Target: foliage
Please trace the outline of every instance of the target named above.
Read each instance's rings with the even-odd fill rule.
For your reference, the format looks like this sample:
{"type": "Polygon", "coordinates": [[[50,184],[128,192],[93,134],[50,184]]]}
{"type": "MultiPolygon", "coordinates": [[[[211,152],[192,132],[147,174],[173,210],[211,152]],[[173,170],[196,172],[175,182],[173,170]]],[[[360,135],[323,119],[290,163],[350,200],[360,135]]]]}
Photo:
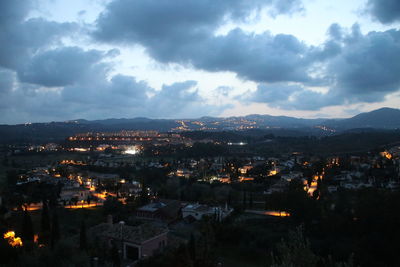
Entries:
{"type": "Polygon", "coordinates": [[[279,256],[274,257],[271,267],[311,267],[316,266],[319,259],[312,251],[308,240],[304,236],[302,227],[298,227],[295,231],[290,231],[287,241],[283,240],[277,245],[277,252],[279,256]]]}
{"type": "Polygon", "coordinates": [[[24,212],[22,224],[22,230],[21,237],[24,243],[31,242],[35,241],[34,240],[34,232],[33,227],[32,220],[28,211],[26,209],[24,212]]]}

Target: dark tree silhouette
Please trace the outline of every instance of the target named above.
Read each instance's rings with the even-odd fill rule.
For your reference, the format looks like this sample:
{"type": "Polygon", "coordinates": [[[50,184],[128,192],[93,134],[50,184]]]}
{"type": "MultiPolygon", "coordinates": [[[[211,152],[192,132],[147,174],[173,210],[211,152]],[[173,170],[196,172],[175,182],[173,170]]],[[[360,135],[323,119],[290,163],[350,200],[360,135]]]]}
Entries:
{"type": "Polygon", "coordinates": [[[22,232],[21,237],[23,241],[24,242],[33,242],[34,240],[34,233],[32,221],[29,213],[25,208],[24,215],[22,225],[22,232]]]}
{"type": "Polygon", "coordinates": [[[42,244],[48,244],[50,232],[51,230],[49,212],[48,205],[46,200],[45,200],[41,203],[43,203],[41,218],[41,227],[40,232],[39,239],[42,244]]]}
{"type": "Polygon", "coordinates": [[[196,258],[196,241],[193,234],[191,234],[190,239],[188,245],[189,254],[192,261],[195,262],[196,258]]]}
{"type": "Polygon", "coordinates": [[[85,250],[87,249],[87,243],[86,226],[84,219],[81,224],[80,233],[80,237],[79,241],[80,239],[79,247],[80,249],[85,250]]]}
{"type": "Polygon", "coordinates": [[[113,267],[119,267],[121,266],[121,262],[120,257],[117,246],[114,244],[113,243],[111,250],[110,255],[111,253],[111,258],[113,265],[113,267]]]}
{"type": "Polygon", "coordinates": [[[54,246],[60,238],[60,233],[58,217],[56,210],[55,210],[52,215],[51,233],[51,247],[53,248],[54,246]]]}

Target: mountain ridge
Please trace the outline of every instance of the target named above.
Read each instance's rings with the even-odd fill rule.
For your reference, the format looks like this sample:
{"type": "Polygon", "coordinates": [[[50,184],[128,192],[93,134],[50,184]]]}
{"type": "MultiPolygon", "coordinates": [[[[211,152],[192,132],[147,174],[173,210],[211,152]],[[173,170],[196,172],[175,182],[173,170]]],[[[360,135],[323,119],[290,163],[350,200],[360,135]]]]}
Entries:
{"type": "Polygon", "coordinates": [[[330,135],[353,129],[382,129],[386,130],[395,129],[400,129],[400,109],[386,108],[382,108],[372,111],[358,114],[350,118],[336,119],[309,119],[284,116],[278,116],[254,114],[245,116],[221,118],[215,117],[202,117],[198,119],[153,119],[141,117],[129,119],[124,118],[120,119],[89,120],[81,119],[72,120],[61,122],[39,123],[10,125],[0,125],[0,141],[5,142],[12,140],[23,140],[28,142],[42,138],[48,140],[59,140],[78,133],[87,132],[114,132],[124,130],[155,130],[161,132],[206,131],[220,131],[253,130],[257,129],[272,132],[280,129],[280,132],[285,131],[296,131],[300,135],[312,135],[319,136],[330,135]]]}

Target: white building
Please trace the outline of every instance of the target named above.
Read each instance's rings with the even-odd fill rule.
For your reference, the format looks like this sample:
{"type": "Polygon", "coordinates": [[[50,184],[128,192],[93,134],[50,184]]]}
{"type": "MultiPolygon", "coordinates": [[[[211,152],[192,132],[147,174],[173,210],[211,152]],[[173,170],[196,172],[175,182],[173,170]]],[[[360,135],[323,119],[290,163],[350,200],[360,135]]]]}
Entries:
{"type": "Polygon", "coordinates": [[[216,216],[219,221],[223,220],[225,218],[231,214],[233,210],[232,208],[228,208],[226,204],[225,208],[217,207],[210,207],[206,205],[202,205],[197,203],[195,204],[189,204],[183,208],[182,209],[182,217],[185,218],[189,216],[191,216],[197,220],[201,220],[204,216],[216,216]]]}

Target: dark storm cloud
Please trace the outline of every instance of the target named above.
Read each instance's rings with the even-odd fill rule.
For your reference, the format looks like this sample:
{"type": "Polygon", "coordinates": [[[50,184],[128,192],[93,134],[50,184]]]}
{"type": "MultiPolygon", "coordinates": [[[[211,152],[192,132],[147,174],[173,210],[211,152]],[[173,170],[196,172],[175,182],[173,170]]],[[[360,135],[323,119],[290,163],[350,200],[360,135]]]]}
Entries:
{"type": "MultiPolygon", "coordinates": [[[[161,0],[115,0],[110,3],[98,18],[92,35],[97,41],[114,44],[132,45],[141,44],[151,57],[162,63],[176,63],[212,72],[227,71],[236,73],[239,78],[258,82],[257,91],[235,98],[240,101],[263,103],[284,109],[317,110],[325,106],[382,101],[387,95],[400,90],[400,30],[394,30],[362,34],[357,24],[350,31],[333,23],[327,31],[327,40],[321,46],[310,46],[291,35],[266,32],[259,34],[250,33],[237,28],[230,31],[225,35],[215,35],[218,28],[230,21],[242,22],[255,13],[266,12],[273,15],[296,12],[302,9],[301,0],[179,0],[175,1],[161,0]],[[327,87],[327,93],[321,93],[313,87],[327,87]]],[[[162,86],[161,90],[157,90],[131,76],[114,74],[114,64],[109,59],[119,55],[119,49],[104,51],[63,46],[62,38],[78,32],[79,26],[73,23],[58,23],[39,18],[26,19],[32,5],[30,1],[2,0],[0,4],[0,88],[2,121],[40,120],[44,121],[77,118],[132,117],[136,116],[159,117],[194,117],[206,115],[217,115],[228,106],[219,107],[206,104],[206,100],[199,93],[196,81],[185,81],[162,86]]],[[[369,5],[371,12],[384,23],[395,22],[398,18],[397,2],[370,0],[369,5]],[[386,10],[390,3],[394,4],[390,11],[386,10]]],[[[219,87],[215,92],[216,97],[231,97],[231,88],[219,87]]]]}
{"type": "Polygon", "coordinates": [[[4,1],[0,1],[0,8],[1,12],[0,21],[0,25],[13,24],[17,22],[19,22],[25,18],[32,6],[32,2],[31,1],[23,0],[2,0],[4,1]]]}
{"type": "Polygon", "coordinates": [[[170,41],[174,41],[175,43],[186,42],[193,38],[197,40],[207,37],[212,32],[222,24],[228,20],[245,20],[250,13],[263,7],[268,6],[275,8],[277,13],[289,13],[300,7],[300,0],[255,0],[251,1],[243,0],[178,0],[174,1],[164,0],[139,0],[135,1],[125,0],[114,0],[106,7],[106,11],[101,14],[97,21],[98,30],[95,32],[95,36],[101,40],[122,42],[141,41],[147,43],[157,42],[157,40],[170,41]]]}
{"type": "Polygon", "coordinates": [[[189,118],[205,116],[212,116],[219,115],[224,110],[233,106],[230,105],[220,105],[216,106],[207,104],[205,99],[200,95],[197,86],[197,81],[190,81],[178,82],[168,85],[163,85],[161,90],[156,93],[150,100],[148,106],[149,109],[153,109],[157,117],[178,118],[189,118]]]}
{"type": "Polygon", "coordinates": [[[117,109],[119,107],[143,105],[148,99],[147,93],[153,92],[153,89],[143,82],[138,82],[134,77],[122,75],[115,75],[109,80],[107,80],[105,75],[99,74],[96,78],[86,83],[80,83],[76,85],[64,87],[62,94],[62,99],[68,103],[77,103],[91,106],[96,110],[102,107],[106,109],[111,108],[117,109]]]}
{"type": "Polygon", "coordinates": [[[6,69],[0,68],[0,95],[8,93],[13,89],[14,77],[14,73],[11,71],[6,69]]]}
{"type": "Polygon", "coordinates": [[[65,47],[59,49],[51,50],[39,55],[40,59],[38,65],[33,64],[32,69],[35,69],[34,75],[30,76],[35,78],[30,83],[18,81],[15,72],[0,68],[0,81],[2,100],[0,104],[0,110],[4,111],[2,117],[2,122],[17,121],[37,121],[68,120],[72,118],[81,118],[94,119],[114,117],[129,117],[136,116],[159,117],[197,117],[205,114],[214,115],[226,107],[215,107],[204,104],[204,99],[199,95],[196,81],[190,81],[180,82],[169,85],[165,85],[158,92],[143,81],[137,81],[134,77],[118,74],[108,78],[112,69],[112,64],[103,62],[101,60],[116,53],[116,51],[101,52],[96,50],[85,51],[75,47],[65,47]],[[78,55],[81,61],[88,61],[92,64],[81,63],[77,65],[68,61],[68,55],[73,62],[78,55]],[[59,70],[66,71],[73,71],[72,76],[57,74],[59,70]],[[47,62],[57,61],[56,66],[47,62]],[[44,86],[60,86],[52,89],[44,86]],[[75,73],[76,71],[83,71],[82,75],[75,73]],[[71,77],[75,75],[79,77],[71,77]]]}
{"type": "MultiPolygon", "coordinates": [[[[79,28],[77,24],[71,23],[60,23],[48,21],[42,18],[34,18],[26,19],[29,12],[33,6],[31,1],[19,1],[5,0],[0,2],[0,38],[1,42],[0,57],[0,96],[1,122],[67,120],[73,118],[98,118],[144,116],[157,117],[174,117],[179,115],[192,117],[207,114],[213,114],[213,107],[203,104],[204,100],[199,94],[194,81],[190,81],[165,85],[158,91],[152,88],[145,82],[136,80],[135,77],[117,74],[111,75],[114,65],[111,59],[119,55],[119,49],[112,49],[108,51],[92,50],[86,50],[79,47],[68,47],[63,45],[62,38],[76,33],[79,28]]],[[[247,4],[243,1],[240,10],[231,9],[232,16],[241,18],[247,4]]]]}
{"type": "Polygon", "coordinates": [[[0,110],[6,110],[2,117],[2,122],[15,121],[40,121],[67,120],[75,118],[100,119],[114,117],[119,118],[126,117],[143,116],[159,118],[196,117],[207,115],[216,115],[226,107],[218,107],[207,105],[196,89],[197,82],[191,81],[180,82],[169,85],[164,85],[160,91],[155,90],[142,81],[137,81],[134,77],[122,75],[115,75],[110,80],[104,79],[103,75],[99,75],[97,80],[89,84],[82,83],[65,87],[61,90],[41,90],[38,86],[27,84],[19,84],[14,89],[13,93],[7,94],[0,103],[0,110]]]}
{"type": "Polygon", "coordinates": [[[258,86],[255,92],[249,92],[244,96],[244,101],[249,102],[264,103],[268,103],[269,106],[283,109],[292,110],[317,110],[324,106],[331,105],[333,104],[333,99],[328,99],[324,94],[313,91],[308,90],[299,84],[273,83],[275,84],[261,85],[258,86]]]}
{"type": "Polygon", "coordinates": [[[328,39],[320,46],[308,46],[291,35],[279,34],[273,35],[268,32],[260,34],[247,33],[240,29],[233,29],[225,35],[215,36],[215,30],[228,20],[243,20],[252,12],[266,6],[273,7],[275,12],[288,13],[301,9],[297,1],[228,1],[211,1],[177,1],[173,3],[166,1],[135,1],[117,0],[110,3],[97,20],[97,29],[93,35],[96,39],[106,42],[143,45],[152,58],[164,63],[174,62],[213,72],[222,71],[230,71],[245,79],[268,85],[268,90],[262,86],[258,88],[253,98],[256,102],[262,99],[271,105],[292,109],[318,109],[325,106],[349,103],[382,101],[386,95],[399,90],[399,44],[398,31],[373,32],[363,36],[357,24],[349,31],[333,23],[327,31],[328,39]],[[330,90],[325,94],[308,89],[307,87],[324,86],[330,90]]]}
{"type": "Polygon", "coordinates": [[[227,36],[215,36],[214,33],[217,28],[229,20],[245,20],[249,14],[266,6],[273,8],[278,13],[289,13],[299,8],[299,1],[246,1],[242,0],[222,1],[206,0],[202,1],[192,0],[169,1],[165,0],[149,1],[133,1],[120,0],[111,2],[97,20],[97,29],[93,34],[96,39],[107,42],[116,43],[138,43],[143,45],[152,57],[163,63],[175,62],[189,65],[209,71],[231,71],[246,79],[258,81],[280,81],[284,80],[297,81],[305,81],[310,79],[305,71],[308,64],[303,58],[307,47],[299,41],[294,36],[281,34],[274,36],[267,32],[259,35],[248,34],[239,29],[231,30],[227,36]]]}
{"type": "Polygon", "coordinates": [[[178,82],[170,85],[163,85],[159,91],[152,88],[142,81],[137,81],[134,77],[122,75],[114,75],[110,81],[105,80],[99,81],[94,85],[65,87],[62,93],[62,101],[76,107],[80,111],[74,115],[83,114],[88,118],[99,118],[98,113],[103,113],[105,117],[109,117],[111,113],[115,117],[125,117],[129,114],[135,114],[135,116],[160,117],[164,118],[189,117],[193,117],[215,114],[219,109],[215,107],[207,105],[202,97],[198,94],[197,82],[193,81],[178,82]]]}
{"type": "Polygon", "coordinates": [[[321,93],[309,90],[301,84],[291,85],[287,83],[271,83],[259,86],[255,92],[246,95],[245,100],[250,101],[267,103],[271,106],[286,109],[315,110],[327,106],[365,102],[370,103],[383,101],[387,95],[399,91],[400,87],[400,30],[390,30],[383,32],[371,32],[365,35],[361,34],[358,25],[354,25],[349,33],[336,25],[330,28],[330,39],[320,48],[314,50],[309,56],[315,58],[315,62],[325,62],[321,65],[325,68],[321,83],[329,88],[328,93],[321,93]],[[331,50],[327,44],[334,44],[331,50]]]}
{"type": "Polygon", "coordinates": [[[374,102],[382,100],[387,94],[399,90],[400,86],[400,30],[390,30],[382,32],[371,32],[365,35],[360,34],[357,26],[354,26],[351,34],[344,36],[342,53],[334,58],[328,63],[327,72],[333,75],[331,77],[334,83],[332,90],[336,91],[338,96],[346,97],[350,101],[354,102],[359,101],[374,102]]]}
{"type": "Polygon", "coordinates": [[[199,46],[195,45],[192,49],[188,50],[186,57],[191,59],[191,63],[198,68],[210,71],[231,71],[236,73],[241,77],[245,79],[261,82],[267,81],[271,82],[282,81],[306,81],[310,79],[306,72],[306,68],[310,63],[303,57],[308,48],[293,36],[284,34],[272,35],[267,32],[259,35],[253,34],[247,34],[239,29],[231,30],[226,36],[220,36],[211,38],[199,46]]]}
{"type": "Polygon", "coordinates": [[[53,50],[49,50],[35,55],[29,63],[28,63],[18,71],[18,74],[20,81],[30,83],[38,84],[49,87],[71,85],[83,79],[92,79],[95,73],[99,71],[103,72],[103,73],[107,71],[108,65],[100,64],[99,63],[107,54],[97,50],[93,50],[85,51],[78,47],[62,47],[53,50]]]}
{"type": "Polygon", "coordinates": [[[26,20],[25,19],[31,6],[32,1],[6,0],[2,0],[0,3],[0,10],[1,14],[0,19],[0,38],[1,42],[0,57],[0,66],[16,70],[32,56],[41,49],[48,47],[58,42],[59,38],[71,32],[77,28],[77,25],[73,23],[59,23],[45,20],[41,18],[34,18],[26,20]]]}
{"type": "Polygon", "coordinates": [[[368,3],[367,8],[373,16],[381,22],[386,24],[400,21],[400,1],[398,0],[369,0],[368,3]]]}
{"type": "Polygon", "coordinates": [[[281,103],[277,105],[280,105],[288,101],[290,95],[291,95],[295,92],[302,91],[305,89],[299,85],[295,85],[281,84],[277,83],[272,85],[259,85],[254,93],[251,94],[251,101],[255,102],[266,103],[281,103]]]}

